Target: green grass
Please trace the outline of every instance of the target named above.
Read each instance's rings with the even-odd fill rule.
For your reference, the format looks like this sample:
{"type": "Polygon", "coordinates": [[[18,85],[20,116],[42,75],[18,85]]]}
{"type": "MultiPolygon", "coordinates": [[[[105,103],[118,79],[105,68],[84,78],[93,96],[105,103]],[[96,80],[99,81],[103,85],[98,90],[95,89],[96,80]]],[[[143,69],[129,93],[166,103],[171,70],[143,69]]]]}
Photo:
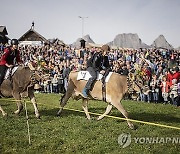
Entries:
{"type": "MultiPolygon", "coordinates": [[[[101,154],[108,153],[114,154],[121,153],[143,153],[147,154],[152,153],[159,153],[157,154],[165,153],[174,154],[180,151],[180,144],[172,144],[171,142],[165,143],[143,143],[145,144],[135,143],[133,139],[132,142],[128,147],[124,148],[118,144],[118,136],[124,133],[130,133],[132,138],[137,137],[180,137],[180,130],[160,127],[137,123],[134,123],[138,128],[134,130],[129,129],[125,121],[106,117],[100,121],[96,120],[97,116],[91,115],[92,120],[87,120],[84,113],[64,110],[60,117],[56,117],[59,105],[59,101],[60,95],[52,94],[37,94],[38,107],[41,115],[41,120],[37,120],[34,115],[34,111],[32,105],[29,103],[27,104],[29,119],[31,138],[32,145],[28,145],[28,141],[26,119],[24,110],[19,116],[15,116],[13,112],[16,108],[15,103],[7,101],[0,101],[1,104],[5,111],[9,113],[8,118],[3,118],[0,114],[0,153],[20,153],[18,154],[27,153],[41,153],[46,154],[53,153],[103,153],[101,154]]],[[[127,101],[128,100],[122,102],[123,105],[129,113],[130,118],[145,121],[180,127],[180,113],[179,115],[180,108],[177,108],[171,105],[151,104],[141,102],[127,101]]],[[[95,101],[90,101],[89,106],[89,112],[103,113],[106,107],[106,103],[95,101]]],[[[70,99],[66,107],[82,110],[81,105],[81,100],[77,101],[70,99]]],[[[121,113],[116,109],[114,107],[110,115],[123,117],[121,113]]]]}

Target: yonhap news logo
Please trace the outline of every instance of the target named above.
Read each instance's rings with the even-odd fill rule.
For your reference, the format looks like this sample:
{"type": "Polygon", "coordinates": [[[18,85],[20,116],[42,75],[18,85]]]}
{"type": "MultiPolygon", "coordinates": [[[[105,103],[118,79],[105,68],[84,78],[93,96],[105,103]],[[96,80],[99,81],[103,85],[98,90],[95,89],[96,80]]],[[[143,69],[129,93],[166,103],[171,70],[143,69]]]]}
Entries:
{"type": "Polygon", "coordinates": [[[167,143],[176,144],[180,144],[180,137],[134,137],[132,138],[130,133],[121,133],[123,134],[119,135],[118,140],[118,144],[124,148],[128,147],[131,143],[140,144],[160,144],[167,143]]]}
{"type": "Polygon", "coordinates": [[[118,143],[124,148],[130,145],[131,143],[131,134],[127,134],[123,133],[120,135],[119,135],[118,139],[118,143]]]}

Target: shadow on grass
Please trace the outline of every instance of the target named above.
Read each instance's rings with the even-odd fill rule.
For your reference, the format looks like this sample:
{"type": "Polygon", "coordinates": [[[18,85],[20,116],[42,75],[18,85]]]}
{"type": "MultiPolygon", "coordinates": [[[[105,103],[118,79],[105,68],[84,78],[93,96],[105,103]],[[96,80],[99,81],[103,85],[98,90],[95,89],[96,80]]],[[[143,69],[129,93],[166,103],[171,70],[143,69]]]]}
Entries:
{"type": "Polygon", "coordinates": [[[160,121],[174,123],[179,123],[180,119],[180,118],[167,114],[157,113],[140,113],[134,112],[130,114],[130,118],[138,120],[146,121],[151,122],[162,122],[160,121]]]}
{"type": "MultiPolygon", "coordinates": [[[[57,112],[59,111],[59,108],[53,108],[55,109],[51,109],[41,110],[40,112],[41,116],[53,116],[53,117],[57,116],[57,112]]],[[[83,116],[85,113],[78,112],[66,110],[64,109],[60,115],[60,117],[65,117],[73,115],[76,116],[83,116]]]]}
{"type": "MultiPolygon", "coordinates": [[[[138,120],[150,122],[161,122],[178,123],[180,120],[180,118],[172,116],[172,115],[157,113],[149,113],[143,112],[145,113],[132,112],[129,116],[130,119],[138,120]]],[[[74,111],[66,110],[64,109],[61,114],[60,117],[76,116],[80,116],[85,117],[85,113],[78,112],[74,111]]],[[[55,109],[51,109],[41,110],[40,112],[41,116],[49,116],[53,117],[57,116],[58,108],[53,108],[55,109]]],[[[102,113],[106,110],[103,108],[91,108],[90,107],[89,112],[98,113],[102,113]]],[[[110,115],[118,117],[122,117],[124,118],[122,114],[117,112],[116,113],[112,113],[108,114],[110,115]]],[[[117,120],[120,121],[122,120],[117,120]]]]}
{"type": "Polygon", "coordinates": [[[2,104],[0,101],[0,104],[2,108],[7,106],[11,106],[13,103],[12,102],[10,103],[3,102],[2,104]]]}

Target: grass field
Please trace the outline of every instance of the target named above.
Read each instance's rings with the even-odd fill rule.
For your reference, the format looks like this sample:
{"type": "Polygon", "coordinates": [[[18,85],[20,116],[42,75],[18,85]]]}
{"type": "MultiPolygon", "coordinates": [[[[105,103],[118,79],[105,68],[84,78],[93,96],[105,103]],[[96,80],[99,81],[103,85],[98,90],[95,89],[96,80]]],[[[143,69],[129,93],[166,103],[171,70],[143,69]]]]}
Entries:
{"type": "MultiPolygon", "coordinates": [[[[137,153],[141,154],[143,153],[147,154],[152,153],[174,154],[180,152],[180,139],[178,143],[169,142],[165,143],[144,143],[144,138],[153,137],[157,137],[166,139],[167,137],[174,138],[180,138],[180,130],[160,127],[137,123],[134,123],[138,128],[134,130],[129,129],[125,121],[106,117],[100,121],[96,120],[97,116],[91,114],[92,120],[87,120],[84,113],[77,112],[66,110],[62,113],[61,117],[56,117],[59,105],[59,101],[60,95],[52,94],[36,94],[39,105],[38,104],[41,116],[41,120],[37,120],[34,115],[34,111],[32,105],[29,103],[27,104],[29,119],[31,139],[31,145],[28,144],[27,127],[26,123],[25,110],[18,117],[11,113],[16,109],[15,103],[7,101],[0,101],[1,104],[5,111],[9,113],[7,118],[0,117],[0,154],[9,153],[20,153],[18,154],[27,153],[41,153],[45,154],[52,153],[96,153],[108,153],[113,154],[122,153],[137,153]],[[122,133],[131,134],[131,144],[124,148],[118,142],[118,138],[122,133]],[[141,138],[137,144],[134,139],[134,138],[141,138]]],[[[121,102],[125,108],[129,113],[130,118],[145,121],[180,127],[180,108],[169,105],[155,104],[150,104],[141,102],[127,101],[128,100],[121,102]]],[[[90,101],[89,108],[89,112],[103,113],[106,107],[105,103],[97,101],[90,101]]],[[[69,100],[69,102],[66,107],[82,110],[80,101],[69,100]]],[[[114,108],[110,114],[119,117],[123,117],[118,110],[114,108]]]]}

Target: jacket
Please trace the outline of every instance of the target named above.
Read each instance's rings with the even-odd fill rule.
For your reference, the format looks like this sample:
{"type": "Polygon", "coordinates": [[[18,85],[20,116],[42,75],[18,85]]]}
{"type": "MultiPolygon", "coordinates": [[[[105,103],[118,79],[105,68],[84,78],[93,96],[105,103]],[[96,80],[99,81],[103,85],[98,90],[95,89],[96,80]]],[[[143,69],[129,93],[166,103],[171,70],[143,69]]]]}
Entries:
{"type": "Polygon", "coordinates": [[[167,81],[162,81],[161,85],[160,86],[162,89],[162,93],[168,93],[170,88],[170,83],[167,81]]]}
{"type": "Polygon", "coordinates": [[[16,59],[16,62],[21,62],[19,50],[12,51],[9,47],[7,48],[6,49],[5,47],[4,52],[0,60],[0,65],[6,65],[4,64],[14,65],[14,59],[16,59]]]}
{"type": "Polygon", "coordinates": [[[180,72],[177,72],[173,74],[172,77],[173,79],[177,79],[177,82],[179,82],[180,78],[180,72]]]}
{"type": "Polygon", "coordinates": [[[103,56],[99,53],[95,53],[87,62],[87,67],[93,67],[94,69],[99,71],[105,69],[109,68],[110,66],[108,58],[108,56],[103,56]]]}

